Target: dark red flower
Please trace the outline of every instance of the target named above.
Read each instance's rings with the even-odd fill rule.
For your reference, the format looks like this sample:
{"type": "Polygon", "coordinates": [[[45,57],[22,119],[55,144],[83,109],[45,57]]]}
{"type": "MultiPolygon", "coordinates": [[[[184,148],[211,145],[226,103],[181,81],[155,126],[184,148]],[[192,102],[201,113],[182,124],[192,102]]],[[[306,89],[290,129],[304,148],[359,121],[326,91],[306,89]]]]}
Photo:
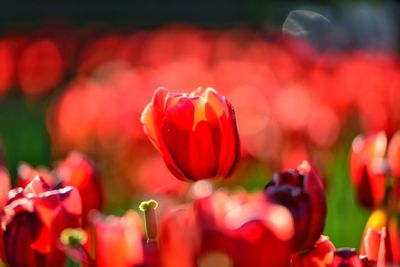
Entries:
{"type": "Polygon", "coordinates": [[[351,248],[340,248],[342,249],[337,249],[334,254],[334,258],[331,267],[364,267],[363,262],[360,258],[356,250],[351,248]]]}
{"type": "Polygon", "coordinates": [[[321,235],[324,228],[327,207],[325,193],[321,178],[306,160],[295,169],[288,169],[275,174],[273,178],[267,185],[264,191],[268,199],[273,202],[280,204],[288,208],[292,214],[295,222],[294,252],[310,249],[321,235]]]}
{"type": "Polygon", "coordinates": [[[350,171],[352,182],[356,189],[358,198],[361,204],[368,208],[372,208],[380,206],[384,198],[386,182],[386,167],[384,162],[382,159],[384,158],[387,146],[387,138],[385,132],[380,132],[374,134],[364,135],[360,135],[355,138],[352,144],[350,159],[350,171]]]}
{"type": "Polygon", "coordinates": [[[49,188],[39,176],[30,182],[25,188],[17,188],[9,191],[7,204],[4,208],[1,218],[0,243],[0,256],[7,266],[24,267],[41,267],[64,266],[65,260],[65,255],[61,252],[56,244],[63,229],[70,227],[80,227],[81,223],[81,202],[79,194],[77,190],[71,187],[67,187],[56,190],[49,190],[49,188]]]}
{"type": "Polygon", "coordinates": [[[291,256],[291,267],[328,267],[332,265],[335,250],[335,246],[332,243],[327,236],[321,236],[310,250],[304,253],[297,253],[291,256]]]}
{"type": "Polygon", "coordinates": [[[239,142],[234,111],[229,101],[213,89],[198,90],[189,94],[181,93],[169,93],[165,88],[159,88],[155,93],[152,101],[143,111],[141,119],[146,133],[153,144],[161,153],[167,165],[173,174],[180,179],[198,180],[219,177],[227,177],[232,173],[237,161],[239,150],[239,142]]]}

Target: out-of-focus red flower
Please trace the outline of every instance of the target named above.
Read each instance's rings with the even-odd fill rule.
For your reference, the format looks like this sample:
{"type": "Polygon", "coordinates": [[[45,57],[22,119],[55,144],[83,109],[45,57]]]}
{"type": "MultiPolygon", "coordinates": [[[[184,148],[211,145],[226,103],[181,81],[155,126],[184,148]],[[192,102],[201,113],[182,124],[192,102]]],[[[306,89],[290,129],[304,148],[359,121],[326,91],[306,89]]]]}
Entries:
{"type": "Polygon", "coordinates": [[[288,266],[292,249],[292,240],[294,232],[294,223],[290,213],[284,206],[272,204],[266,201],[262,194],[249,194],[242,192],[230,195],[222,192],[216,192],[208,197],[198,199],[195,203],[195,212],[202,236],[201,248],[201,252],[198,256],[198,263],[210,259],[206,258],[216,253],[224,256],[228,260],[232,262],[234,266],[240,267],[251,266],[288,266]]]}
{"type": "Polygon", "coordinates": [[[368,219],[363,236],[360,251],[360,255],[366,255],[369,261],[373,263],[377,263],[379,267],[381,266],[385,266],[385,263],[392,264],[400,264],[400,226],[398,218],[396,216],[392,216],[385,211],[381,210],[375,210],[368,219]]]}
{"type": "Polygon", "coordinates": [[[290,169],[277,173],[267,185],[264,191],[267,198],[273,202],[280,204],[288,208],[292,214],[295,222],[294,252],[310,249],[321,235],[324,228],[327,207],[325,193],[321,178],[306,160],[295,169],[290,169]]]}
{"type": "Polygon", "coordinates": [[[0,211],[6,203],[8,198],[8,192],[11,188],[11,182],[10,177],[8,172],[4,167],[0,167],[0,211]]]}
{"type": "Polygon", "coordinates": [[[363,262],[360,258],[356,250],[355,249],[345,248],[340,248],[342,249],[337,249],[334,254],[333,262],[331,266],[332,267],[364,267],[363,262]]]}
{"type": "Polygon", "coordinates": [[[352,182],[356,189],[358,198],[361,204],[368,208],[378,207],[382,202],[385,194],[386,178],[386,167],[383,160],[382,160],[385,154],[387,145],[387,138],[384,132],[377,133],[366,135],[360,135],[355,138],[352,144],[350,155],[350,171],[352,182]]]}
{"type": "Polygon", "coordinates": [[[183,267],[196,267],[196,259],[200,250],[201,242],[201,235],[200,228],[196,220],[194,209],[190,204],[185,206],[179,207],[168,211],[161,222],[160,231],[160,253],[161,265],[164,267],[174,267],[178,266],[183,267]]]}
{"type": "Polygon", "coordinates": [[[144,254],[142,242],[143,234],[143,227],[140,216],[136,212],[128,211],[123,217],[109,216],[105,216],[99,213],[93,214],[90,219],[93,225],[94,231],[94,241],[96,260],[96,267],[102,267],[127,266],[141,266],[144,262],[144,254]]]}
{"type": "Polygon", "coordinates": [[[239,142],[234,111],[229,101],[213,89],[199,90],[189,94],[181,93],[169,93],[165,88],[159,88],[155,93],[152,101],[143,111],[141,120],[144,126],[145,131],[153,144],[161,153],[168,167],[177,178],[195,180],[230,176],[236,164],[239,152],[239,142]]]}
{"type": "Polygon", "coordinates": [[[86,227],[87,216],[90,210],[101,210],[103,203],[103,193],[101,183],[94,166],[84,155],[75,151],[69,154],[66,159],[60,162],[55,169],[55,178],[65,186],[72,186],[79,190],[82,201],[82,212],[83,226],[86,227]]]}
{"type": "Polygon", "coordinates": [[[388,160],[391,170],[392,174],[398,177],[398,183],[400,187],[400,131],[397,131],[392,137],[388,146],[388,160]]]}
{"type": "Polygon", "coordinates": [[[365,249],[365,253],[369,262],[378,264],[377,265],[377,267],[384,267],[385,265],[385,260],[386,248],[385,244],[386,236],[386,229],[384,226],[379,232],[375,230],[372,228],[368,228],[367,233],[364,238],[363,243],[363,245],[365,249]]]}
{"type": "Polygon", "coordinates": [[[49,190],[49,188],[40,177],[34,179],[24,188],[19,187],[10,191],[8,195],[9,198],[1,216],[0,245],[0,256],[7,266],[26,266],[30,267],[43,266],[64,266],[65,256],[58,248],[56,244],[63,229],[70,227],[80,227],[81,223],[81,202],[79,194],[77,190],[71,187],[66,187],[56,190],[49,190]]]}
{"type": "Polygon", "coordinates": [[[43,181],[51,188],[55,188],[56,184],[56,182],[53,176],[48,168],[42,167],[35,168],[30,165],[30,164],[23,162],[21,163],[20,163],[18,167],[17,180],[16,187],[24,187],[28,185],[36,176],[40,176],[43,181]]]}
{"type": "Polygon", "coordinates": [[[18,68],[18,78],[22,91],[28,95],[37,95],[48,91],[52,89],[61,82],[64,76],[64,64],[60,49],[54,41],[50,39],[40,39],[28,45],[22,52],[18,68]]]}
{"type": "Polygon", "coordinates": [[[11,41],[6,38],[1,40],[0,41],[0,95],[4,95],[14,84],[16,64],[15,47],[11,41]]]}
{"type": "Polygon", "coordinates": [[[334,253],[336,249],[334,245],[327,236],[321,236],[310,250],[304,253],[297,253],[291,256],[291,267],[329,267],[333,261],[334,253]]]}
{"type": "Polygon", "coordinates": [[[289,266],[290,255],[292,243],[291,241],[294,230],[293,220],[289,211],[282,206],[268,203],[261,194],[249,194],[242,192],[233,195],[218,191],[211,195],[207,194],[197,200],[192,204],[184,206],[168,212],[161,223],[160,240],[161,261],[164,267],[180,266],[184,267],[207,266],[227,266],[244,267],[251,266],[255,267],[268,266],[285,267],[289,266]]]}

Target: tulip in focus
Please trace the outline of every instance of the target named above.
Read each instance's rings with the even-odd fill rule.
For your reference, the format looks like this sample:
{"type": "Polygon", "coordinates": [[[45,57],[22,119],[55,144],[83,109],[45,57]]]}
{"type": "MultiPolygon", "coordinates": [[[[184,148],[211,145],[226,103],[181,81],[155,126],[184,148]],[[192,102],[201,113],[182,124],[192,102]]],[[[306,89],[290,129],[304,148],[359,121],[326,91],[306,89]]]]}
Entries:
{"type": "Polygon", "coordinates": [[[155,93],[152,101],[143,111],[141,119],[146,133],[153,144],[161,153],[167,166],[176,177],[180,179],[198,180],[219,177],[226,177],[231,174],[237,162],[239,150],[239,141],[234,110],[229,101],[213,89],[209,88],[204,90],[200,89],[189,94],[183,93],[169,93],[165,88],[159,88],[155,93]]]}
{"type": "Polygon", "coordinates": [[[268,200],[287,207],[292,214],[295,222],[294,248],[294,252],[302,252],[300,251],[311,249],[322,233],[324,227],[327,208],[326,201],[326,197],[321,178],[306,160],[295,169],[290,169],[282,171],[274,175],[273,179],[266,186],[264,192],[268,200]]]}
{"type": "Polygon", "coordinates": [[[78,191],[72,187],[66,187],[56,190],[49,190],[49,188],[40,177],[36,177],[24,188],[20,187],[9,191],[7,205],[3,208],[3,212],[1,218],[0,241],[0,257],[7,266],[20,267],[43,267],[64,266],[65,260],[65,254],[59,249],[57,245],[61,232],[66,228],[73,227],[71,228],[80,227],[81,223],[81,200],[78,191]]]}

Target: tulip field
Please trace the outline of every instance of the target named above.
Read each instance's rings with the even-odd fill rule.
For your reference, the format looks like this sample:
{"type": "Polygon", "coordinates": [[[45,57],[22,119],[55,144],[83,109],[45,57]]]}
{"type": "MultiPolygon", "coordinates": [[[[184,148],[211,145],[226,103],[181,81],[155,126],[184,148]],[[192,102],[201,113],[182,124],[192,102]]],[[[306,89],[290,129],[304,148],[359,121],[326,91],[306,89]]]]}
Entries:
{"type": "Polygon", "coordinates": [[[44,26],[1,33],[0,41],[0,266],[21,267],[55,267],[62,266],[111,267],[386,267],[400,266],[400,65],[397,53],[386,51],[369,51],[357,49],[318,50],[304,39],[276,32],[269,33],[244,27],[212,29],[172,23],[163,27],[136,30],[95,26],[63,26],[62,30],[44,26]]]}

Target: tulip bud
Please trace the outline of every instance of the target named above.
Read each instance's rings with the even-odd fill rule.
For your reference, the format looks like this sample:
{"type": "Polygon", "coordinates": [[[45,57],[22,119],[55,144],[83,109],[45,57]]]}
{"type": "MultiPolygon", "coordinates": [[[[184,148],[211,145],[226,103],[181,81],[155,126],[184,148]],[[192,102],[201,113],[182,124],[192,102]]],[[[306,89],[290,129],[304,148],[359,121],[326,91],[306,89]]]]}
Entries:
{"type": "Polygon", "coordinates": [[[287,207],[292,214],[295,222],[294,252],[310,249],[321,235],[324,228],[326,213],[326,198],[321,179],[317,173],[312,169],[308,162],[305,161],[294,170],[288,169],[275,174],[272,180],[266,186],[264,192],[269,200],[287,207]]]}
{"type": "Polygon", "coordinates": [[[385,132],[380,132],[376,134],[364,135],[357,136],[352,143],[350,158],[350,171],[352,182],[356,189],[358,199],[362,205],[368,208],[372,208],[380,206],[384,198],[385,193],[387,168],[384,158],[383,160],[386,151],[387,143],[387,138],[385,132]]]}
{"type": "Polygon", "coordinates": [[[155,93],[152,101],[145,109],[142,114],[141,121],[144,126],[144,130],[153,144],[162,155],[166,164],[170,170],[177,178],[182,179],[196,180],[230,176],[237,162],[239,151],[239,141],[234,110],[228,100],[213,89],[208,88],[204,91],[200,89],[189,94],[181,93],[169,93],[165,88],[159,88],[155,93]]]}
{"type": "Polygon", "coordinates": [[[75,188],[67,187],[56,190],[47,190],[49,187],[45,184],[43,180],[38,177],[30,182],[25,188],[17,188],[9,192],[9,200],[3,210],[3,214],[1,218],[0,243],[0,256],[7,266],[45,267],[58,266],[63,266],[65,261],[65,254],[58,248],[57,243],[62,230],[69,227],[80,227],[81,221],[81,202],[79,194],[75,188]]]}

